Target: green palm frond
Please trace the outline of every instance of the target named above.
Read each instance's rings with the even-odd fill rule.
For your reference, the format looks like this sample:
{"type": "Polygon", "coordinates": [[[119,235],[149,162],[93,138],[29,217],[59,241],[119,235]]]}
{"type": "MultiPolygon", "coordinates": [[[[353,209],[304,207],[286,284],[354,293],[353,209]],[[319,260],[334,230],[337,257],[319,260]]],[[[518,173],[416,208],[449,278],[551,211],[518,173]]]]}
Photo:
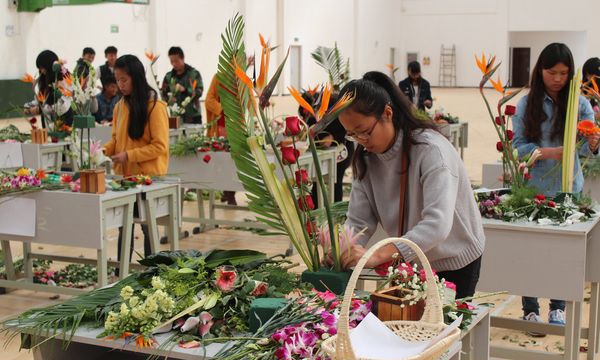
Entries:
{"type": "Polygon", "coordinates": [[[330,48],[322,46],[317,47],[317,49],[311,53],[311,57],[316,61],[318,65],[322,67],[327,71],[329,78],[334,90],[340,90],[350,79],[350,65],[348,58],[345,62],[336,42],[334,48],[330,48]]]}
{"type": "Polygon", "coordinates": [[[39,345],[46,339],[61,335],[68,344],[83,321],[94,321],[99,325],[103,325],[104,317],[104,308],[110,305],[114,300],[119,298],[121,290],[124,286],[133,284],[136,280],[133,274],[113,286],[97,289],[76,297],[69,299],[62,303],[42,308],[28,310],[15,318],[4,321],[3,327],[0,331],[8,333],[7,343],[20,334],[29,334],[32,341],[30,346],[34,347],[39,345]]]}
{"type": "Polygon", "coordinates": [[[280,232],[285,232],[286,229],[282,221],[280,213],[265,184],[263,177],[247,142],[253,130],[252,121],[245,121],[248,117],[249,98],[244,86],[236,76],[234,59],[242,69],[246,69],[246,57],[243,39],[244,31],[244,20],[238,13],[228,24],[224,34],[222,35],[223,45],[219,60],[217,77],[221,85],[218,90],[226,120],[226,126],[231,153],[237,169],[238,177],[248,194],[250,210],[258,214],[257,219],[280,232]]]}

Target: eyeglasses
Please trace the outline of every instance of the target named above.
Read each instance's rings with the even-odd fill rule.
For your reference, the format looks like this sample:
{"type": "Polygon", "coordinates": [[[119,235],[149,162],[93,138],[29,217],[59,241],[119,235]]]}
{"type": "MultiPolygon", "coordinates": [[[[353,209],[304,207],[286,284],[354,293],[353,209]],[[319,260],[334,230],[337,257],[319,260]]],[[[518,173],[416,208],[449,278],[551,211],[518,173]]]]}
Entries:
{"type": "Polygon", "coordinates": [[[370,139],[372,133],[379,122],[377,119],[375,122],[368,131],[359,133],[348,133],[345,135],[345,139],[351,141],[357,141],[362,142],[366,141],[370,139]]]}

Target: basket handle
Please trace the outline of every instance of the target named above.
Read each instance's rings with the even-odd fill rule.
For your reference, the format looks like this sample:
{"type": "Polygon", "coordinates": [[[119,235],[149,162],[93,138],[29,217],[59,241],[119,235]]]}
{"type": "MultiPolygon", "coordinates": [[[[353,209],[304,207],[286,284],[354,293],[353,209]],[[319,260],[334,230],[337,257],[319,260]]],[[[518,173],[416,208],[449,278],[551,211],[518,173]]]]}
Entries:
{"type": "Polygon", "coordinates": [[[426,290],[425,309],[421,321],[436,324],[443,323],[443,312],[441,299],[437,287],[431,267],[427,258],[421,249],[413,242],[404,238],[388,238],[378,242],[374,245],[364,254],[355,267],[349,281],[345,291],[338,323],[335,359],[341,360],[356,360],[349,336],[349,316],[350,306],[354,291],[359,277],[366,263],[377,250],[389,244],[402,243],[406,244],[415,252],[425,271],[427,288],[426,290]]]}

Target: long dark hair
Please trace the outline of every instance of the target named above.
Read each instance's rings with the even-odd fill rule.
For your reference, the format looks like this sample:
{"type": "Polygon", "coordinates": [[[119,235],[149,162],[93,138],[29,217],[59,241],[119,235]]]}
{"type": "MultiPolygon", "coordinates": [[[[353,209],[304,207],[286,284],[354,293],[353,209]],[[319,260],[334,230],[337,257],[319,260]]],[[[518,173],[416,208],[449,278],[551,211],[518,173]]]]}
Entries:
{"type": "MultiPolygon", "coordinates": [[[[373,71],[365,73],[362,79],[352,80],[341,89],[339,97],[342,98],[346,93],[354,93],[354,100],[350,106],[344,111],[350,110],[366,116],[374,116],[380,121],[386,105],[391,106],[393,113],[392,120],[396,135],[401,131],[403,137],[402,141],[403,151],[408,151],[409,144],[418,144],[413,135],[414,130],[423,129],[437,129],[436,125],[431,121],[416,119],[413,113],[413,108],[410,102],[395,83],[386,74],[376,71],[373,71]]],[[[355,178],[362,179],[365,174],[367,169],[366,162],[364,158],[366,153],[365,148],[359,144],[352,158],[352,167],[355,178]]]]}
{"type": "Polygon", "coordinates": [[[124,71],[131,77],[132,85],[132,90],[130,95],[124,96],[124,100],[127,104],[129,108],[129,121],[128,134],[130,138],[137,140],[143,136],[145,127],[150,114],[154,108],[157,100],[157,94],[155,90],[151,88],[146,79],[145,69],[139,59],[133,55],[123,55],[116,60],[115,65],[115,69],[120,69],[124,71]],[[148,113],[148,103],[151,97],[151,93],[154,102],[152,107],[148,113]]]}
{"type": "Polygon", "coordinates": [[[57,54],[50,50],[44,50],[36,57],[36,66],[39,70],[43,69],[45,70],[45,74],[40,73],[37,84],[39,91],[44,92],[47,98],[46,103],[50,105],[55,104],[55,96],[54,92],[51,88],[51,84],[57,81],[63,80],[63,75],[58,65],[55,72],[54,64],[59,61],[57,54]]]}
{"type": "MultiPolygon", "coordinates": [[[[552,43],[545,47],[542,51],[533,70],[525,114],[525,135],[528,140],[533,142],[537,142],[542,138],[541,123],[549,119],[543,110],[543,102],[546,94],[542,70],[551,68],[560,63],[568,67],[568,80],[573,79],[574,71],[574,63],[572,53],[566,45],[561,43],[552,43]]],[[[566,114],[569,92],[568,81],[567,83],[559,92],[556,101],[557,112],[556,113],[551,135],[552,139],[562,138],[564,133],[566,114]]]]}

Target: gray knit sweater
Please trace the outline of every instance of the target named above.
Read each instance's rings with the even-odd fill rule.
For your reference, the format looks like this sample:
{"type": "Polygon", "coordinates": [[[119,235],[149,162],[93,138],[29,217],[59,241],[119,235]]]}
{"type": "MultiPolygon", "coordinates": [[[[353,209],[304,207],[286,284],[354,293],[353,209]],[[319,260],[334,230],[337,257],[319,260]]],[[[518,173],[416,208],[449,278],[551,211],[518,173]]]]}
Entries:
{"type": "MultiPolygon", "coordinates": [[[[464,165],[453,146],[438,132],[431,130],[417,130],[414,137],[420,144],[411,146],[405,216],[405,223],[408,230],[403,236],[417,244],[425,253],[433,268],[439,271],[456,270],[466,266],[483,254],[485,239],[481,219],[464,165]]],[[[359,240],[364,246],[376,230],[377,224],[381,223],[384,230],[390,237],[398,236],[402,136],[398,135],[395,142],[389,150],[382,154],[370,154],[366,155],[367,171],[362,180],[355,179],[352,186],[348,215],[347,224],[359,230],[367,228],[365,235],[359,240]]],[[[398,248],[407,261],[413,261],[417,255],[403,244],[398,244],[398,248]]]]}

